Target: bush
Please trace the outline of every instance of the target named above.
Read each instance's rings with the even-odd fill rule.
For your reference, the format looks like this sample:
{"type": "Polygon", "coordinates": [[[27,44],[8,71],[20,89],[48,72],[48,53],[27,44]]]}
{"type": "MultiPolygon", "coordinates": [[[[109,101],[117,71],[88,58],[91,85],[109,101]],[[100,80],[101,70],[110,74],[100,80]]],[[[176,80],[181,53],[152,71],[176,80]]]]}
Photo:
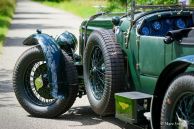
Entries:
{"type": "MultiPolygon", "coordinates": [[[[172,4],[177,2],[179,0],[148,0],[150,1],[146,0],[136,0],[137,2],[138,3],[143,4],[147,3],[151,4],[149,3],[156,4],[172,4]]],[[[121,5],[125,5],[127,1],[127,0],[107,0],[110,2],[116,2],[120,4],[121,5]]],[[[128,2],[132,2],[129,0],[128,1],[128,2]]],[[[191,0],[193,1],[194,1],[194,0],[191,0]]]]}
{"type": "Polygon", "coordinates": [[[5,37],[9,26],[11,21],[11,18],[13,14],[15,7],[16,0],[0,0],[0,50],[1,50],[3,43],[3,41],[5,37]]]}
{"type": "Polygon", "coordinates": [[[110,12],[114,10],[114,9],[118,7],[118,4],[115,2],[109,2],[106,8],[105,9],[106,12],[110,12]]]}
{"type": "MultiPolygon", "coordinates": [[[[136,0],[136,3],[143,5],[146,5],[144,4],[149,5],[169,5],[178,4],[178,1],[180,0],[136,0]]],[[[110,11],[114,10],[118,8],[122,8],[126,6],[127,0],[108,0],[108,8],[107,6],[106,11],[110,11]]],[[[194,4],[194,0],[190,0],[191,3],[194,4]]],[[[128,0],[128,1],[130,5],[131,0],[128,0]]]]}
{"type": "Polygon", "coordinates": [[[35,0],[33,1],[44,2],[46,1],[51,2],[59,2],[68,1],[72,1],[70,0],[35,0]]]}
{"type": "Polygon", "coordinates": [[[0,15],[5,16],[11,17],[13,13],[16,1],[17,0],[0,0],[0,15]]]}

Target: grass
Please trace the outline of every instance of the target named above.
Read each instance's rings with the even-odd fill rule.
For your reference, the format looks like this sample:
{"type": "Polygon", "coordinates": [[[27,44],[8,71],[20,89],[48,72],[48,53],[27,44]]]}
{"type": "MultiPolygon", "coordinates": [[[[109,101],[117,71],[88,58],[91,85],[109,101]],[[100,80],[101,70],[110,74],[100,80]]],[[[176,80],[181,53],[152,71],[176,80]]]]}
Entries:
{"type": "Polygon", "coordinates": [[[85,18],[96,13],[97,10],[93,7],[92,2],[83,2],[83,0],[81,1],[73,1],[69,2],[65,1],[60,3],[55,3],[57,2],[53,3],[49,2],[45,2],[45,4],[52,6],[54,5],[54,7],[57,7],[64,10],[74,13],[74,14],[82,17],[85,18]]]}
{"type": "Polygon", "coordinates": [[[7,33],[9,26],[10,25],[14,10],[16,1],[14,0],[0,0],[0,48],[2,48],[3,44],[3,42],[7,33]]]}
{"type": "Polygon", "coordinates": [[[36,1],[41,2],[43,4],[53,7],[61,9],[72,13],[83,18],[86,18],[97,13],[98,9],[93,6],[102,6],[106,5],[106,4],[105,0],[97,0],[99,1],[91,0],[75,0],[59,2],[53,2],[38,0],[33,0],[36,1]]]}
{"type": "MultiPolygon", "coordinates": [[[[67,11],[68,11],[74,14],[83,18],[87,18],[92,15],[97,13],[98,9],[93,6],[98,6],[100,5],[108,7],[108,9],[112,10],[114,12],[124,12],[126,11],[125,7],[123,7],[116,2],[107,2],[107,0],[63,0],[65,1],[61,0],[63,2],[52,2],[55,1],[61,1],[59,0],[34,0],[32,1],[37,1],[42,3],[42,4],[57,8],[67,11]]],[[[194,5],[194,0],[191,0],[191,5],[194,5]]],[[[146,3],[145,0],[139,0],[140,3],[143,3],[140,1],[144,1],[142,2],[146,3]]],[[[160,1],[162,0],[157,0],[160,1]]]]}

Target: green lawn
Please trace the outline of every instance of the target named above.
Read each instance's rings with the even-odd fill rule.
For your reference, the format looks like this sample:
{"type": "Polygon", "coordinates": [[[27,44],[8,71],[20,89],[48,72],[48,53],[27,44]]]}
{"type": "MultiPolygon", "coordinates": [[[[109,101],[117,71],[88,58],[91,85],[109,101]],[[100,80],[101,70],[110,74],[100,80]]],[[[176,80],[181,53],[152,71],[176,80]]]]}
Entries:
{"type": "Polygon", "coordinates": [[[79,1],[73,1],[69,2],[65,1],[66,2],[55,3],[57,2],[42,2],[45,4],[50,6],[59,8],[73,13],[84,18],[85,18],[96,13],[96,9],[94,7],[93,8],[91,3],[86,3],[79,1]]]}
{"type": "MultiPolygon", "coordinates": [[[[42,3],[43,4],[53,7],[58,8],[63,10],[68,11],[83,18],[87,18],[92,15],[97,13],[98,9],[93,6],[104,6],[108,7],[108,9],[112,10],[114,12],[125,12],[126,10],[126,8],[122,6],[115,1],[110,2],[106,2],[109,0],[63,0],[34,0],[32,1],[37,1],[42,3]],[[52,2],[54,1],[63,1],[61,2],[52,2]]],[[[177,1],[175,0],[163,0],[163,3],[171,3],[173,1],[177,1]]],[[[141,4],[145,3],[148,1],[144,0],[136,0],[141,4]]],[[[154,3],[162,2],[162,0],[155,0],[154,3]]],[[[194,0],[191,0],[192,5],[194,4],[194,0]]]]}
{"type": "Polygon", "coordinates": [[[38,1],[46,5],[57,8],[67,11],[68,11],[74,14],[83,18],[86,18],[92,15],[97,13],[98,9],[93,6],[101,6],[99,5],[103,6],[107,4],[106,3],[104,0],[95,1],[97,0],[75,0],[60,2],[56,3],[58,2],[52,2],[46,1],[41,2],[42,1],[43,0],[35,0],[33,1],[38,1]]]}
{"type": "Polygon", "coordinates": [[[15,6],[15,2],[16,4],[15,0],[0,0],[0,48],[2,48],[3,42],[5,37],[11,21],[15,6]]]}

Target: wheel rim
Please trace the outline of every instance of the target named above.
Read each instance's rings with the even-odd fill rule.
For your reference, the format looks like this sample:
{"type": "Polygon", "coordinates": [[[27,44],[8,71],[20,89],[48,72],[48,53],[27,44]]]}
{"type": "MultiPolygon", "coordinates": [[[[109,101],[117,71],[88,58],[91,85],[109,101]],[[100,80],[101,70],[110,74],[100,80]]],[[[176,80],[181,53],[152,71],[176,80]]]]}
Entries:
{"type": "Polygon", "coordinates": [[[174,127],[177,129],[194,129],[194,94],[192,93],[187,93],[185,94],[181,97],[178,99],[177,104],[176,104],[174,109],[172,119],[170,120],[174,121],[171,123],[174,123],[174,127]]]}
{"type": "Polygon", "coordinates": [[[102,97],[104,91],[105,81],[105,65],[103,55],[101,49],[97,46],[95,46],[92,51],[92,52],[89,65],[89,78],[91,85],[91,89],[94,96],[97,100],[100,100],[102,97]]]}
{"type": "Polygon", "coordinates": [[[56,101],[51,95],[51,88],[49,84],[47,72],[47,66],[45,61],[35,61],[31,63],[28,68],[25,77],[25,90],[27,94],[31,101],[37,105],[43,106],[47,106],[50,105],[56,101]]]}

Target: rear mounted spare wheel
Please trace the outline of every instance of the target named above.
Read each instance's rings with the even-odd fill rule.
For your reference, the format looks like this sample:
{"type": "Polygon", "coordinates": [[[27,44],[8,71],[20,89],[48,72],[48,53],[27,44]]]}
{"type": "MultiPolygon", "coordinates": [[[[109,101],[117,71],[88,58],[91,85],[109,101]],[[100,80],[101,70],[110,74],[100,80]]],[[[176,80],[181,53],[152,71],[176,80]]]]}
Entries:
{"type": "Polygon", "coordinates": [[[92,108],[94,112],[98,114],[103,116],[106,115],[114,114],[114,93],[118,92],[123,91],[124,87],[124,80],[125,76],[124,67],[124,60],[122,51],[118,43],[116,42],[114,33],[110,30],[99,30],[92,32],[91,35],[90,34],[86,47],[84,55],[84,76],[85,86],[87,93],[88,98],[92,108]]]}

